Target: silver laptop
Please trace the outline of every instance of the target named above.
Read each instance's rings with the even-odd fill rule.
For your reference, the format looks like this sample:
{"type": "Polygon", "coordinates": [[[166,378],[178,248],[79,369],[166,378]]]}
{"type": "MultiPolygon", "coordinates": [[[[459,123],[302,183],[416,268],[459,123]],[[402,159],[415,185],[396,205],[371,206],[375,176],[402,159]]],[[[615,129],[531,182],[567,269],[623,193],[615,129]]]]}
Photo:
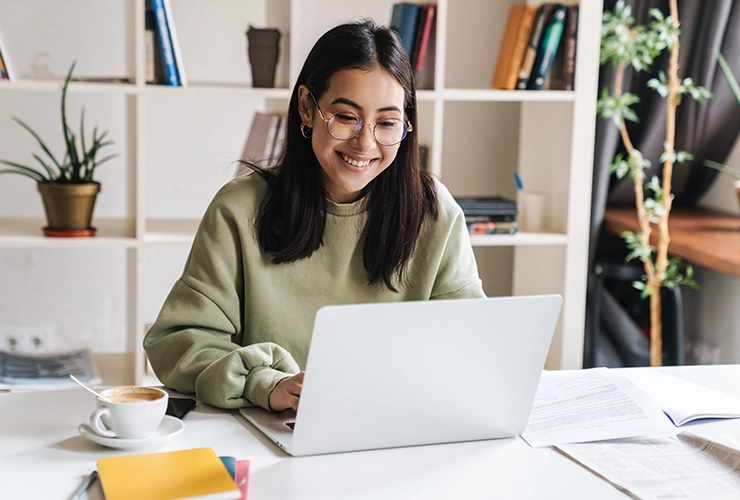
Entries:
{"type": "Polygon", "coordinates": [[[294,456],[512,437],[524,431],[563,300],[559,295],[532,296],[325,306],[317,312],[298,411],[270,412],[258,407],[242,408],[240,413],[286,452],[294,456]]]}

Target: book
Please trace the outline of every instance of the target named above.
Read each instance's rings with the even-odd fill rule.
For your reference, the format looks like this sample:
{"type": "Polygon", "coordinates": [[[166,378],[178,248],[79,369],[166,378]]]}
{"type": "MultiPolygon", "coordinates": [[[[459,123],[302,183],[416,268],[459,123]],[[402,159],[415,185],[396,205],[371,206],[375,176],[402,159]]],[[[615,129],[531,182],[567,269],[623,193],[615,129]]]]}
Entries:
{"type": "Polygon", "coordinates": [[[417,4],[408,2],[394,3],[392,7],[391,25],[401,38],[402,44],[411,62],[414,43],[414,37],[416,30],[416,23],[419,9],[417,4]]]}
{"type": "Polygon", "coordinates": [[[8,54],[2,42],[2,37],[0,37],[0,79],[9,80],[14,80],[15,76],[11,68],[8,58],[8,54]]]}
{"type": "Polygon", "coordinates": [[[144,40],[145,54],[145,59],[144,63],[145,69],[145,83],[156,83],[156,67],[155,52],[158,48],[156,41],[156,30],[155,26],[156,22],[153,9],[149,0],[148,2],[147,0],[145,10],[145,36],[144,40]]]}
{"type": "Polygon", "coordinates": [[[97,369],[90,359],[89,351],[85,349],[54,353],[32,354],[0,351],[0,389],[14,391],[38,391],[75,387],[78,385],[69,377],[70,373],[87,385],[98,385],[102,383],[102,379],[99,375],[97,369]]]}
{"type": "Polygon", "coordinates": [[[436,4],[432,3],[419,4],[419,9],[414,44],[414,48],[412,52],[412,69],[413,67],[416,82],[418,83],[420,74],[423,70],[435,16],[436,10],[436,4]]]}
{"type": "Polygon", "coordinates": [[[529,39],[518,75],[516,89],[522,90],[526,89],[542,38],[554,4],[547,3],[539,6],[530,33],[529,39]]]}
{"type": "Polygon", "coordinates": [[[152,500],[187,499],[212,500],[236,500],[241,498],[241,492],[221,460],[212,448],[195,448],[175,451],[119,456],[98,459],[97,466],[101,483],[106,500],[125,500],[145,498],[152,500]]]}
{"type": "Polygon", "coordinates": [[[501,44],[495,69],[492,80],[492,87],[508,90],[512,90],[516,88],[518,73],[522,63],[537,9],[537,6],[523,5],[511,5],[503,38],[501,44]]]}
{"type": "Polygon", "coordinates": [[[517,221],[505,221],[497,222],[493,221],[477,222],[466,222],[466,225],[470,234],[515,234],[517,231],[517,221]]]}
{"type": "Polygon", "coordinates": [[[678,427],[697,420],[712,418],[733,419],[740,418],[740,397],[717,391],[651,370],[636,370],[616,371],[605,368],[543,371],[523,438],[533,447],[640,437],[661,437],[675,435],[678,427]]]}
{"type": "Polygon", "coordinates": [[[180,46],[173,15],[170,0],[163,0],[165,14],[169,31],[176,69],[178,76],[180,86],[185,87],[187,86],[187,79],[182,58],[180,46]]]}
{"type": "MultiPolygon", "coordinates": [[[[260,164],[265,167],[273,166],[278,162],[283,151],[287,124],[287,116],[275,113],[269,113],[255,112],[243,149],[241,156],[242,161],[260,164]]],[[[235,173],[236,177],[243,175],[252,170],[242,164],[235,173]]]]}
{"type": "Polygon", "coordinates": [[[675,377],[652,371],[640,371],[636,373],[624,373],[639,389],[646,392],[659,406],[675,426],[679,427],[695,420],[715,418],[740,418],[740,398],[698,385],[675,377]]]}
{"type": "Polygon", "coordinates": [[[579,9],[579,5],[573,5],[568,7],[567,17],[565,31],[564,55],[563,70],[563,81],[562,90],[574,90],[574,80],[576,59],[579,9]]]}
{"type": "Polygon", "coordinates": [[[490,197],[456,197],[455,200],[462,209],[466,217],[474,215],[485,215],[489,216],[500,215],[517,216],[517,205],[515,201],[499,196],[492,196],[490,197]]]}
{"type": "MultiPolygon", "coordinates": [[[[287,115],[277,115],[277,119],[272,121],[272,126],[274,129],[274,138],[271,145],[269,157],[267,161],[267,166],[275,166],[279,161],[284,149],[285,143],[285,139],[287,132],[287,115]]],[[[268,135],[268,142],[270,138],[270,135],[268,135]]],[[[271,135],[273,132],[271,129],[271,135]]]]}
{"type": "Polygon", "coordinates": [[[535,59],[527,87],[528,90],[540,90],[544,88],[545,80],[550,69],[562,37],[567,10],[566,6],[556,3],[553,7],[552,12],[535,59]]]}
{"type": "Polygon", "coordinates": [[[172,46],[164,5],[164,0],[151,0],[156,24],[157,38],[159,42],[163,65],[166,77],[166,84],[170,86],[179,86],[180,83],[176,66],[174,52],[172,46]]]}

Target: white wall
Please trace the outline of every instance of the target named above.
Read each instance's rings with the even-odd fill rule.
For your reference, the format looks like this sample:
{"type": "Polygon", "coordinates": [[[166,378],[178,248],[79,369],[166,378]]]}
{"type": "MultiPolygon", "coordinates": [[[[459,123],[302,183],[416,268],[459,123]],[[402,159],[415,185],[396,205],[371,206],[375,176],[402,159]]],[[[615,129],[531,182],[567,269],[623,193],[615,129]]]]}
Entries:
{"type": "MultiPolygon", "coordinates": [[[[125,352],[127,344],[129,252],[122,248],[52,249],[0,249],[0,327],[41,327],[53,329],[51,347],[58,350],[87,347],[96,352],[125,352]]],[[[237,97],[185,98],[155,95],[147,100],[147,143],[158,147],[147,149],[147,212],[151,218],[200,217],[217,189],[231,177],[233,160],[239,156],[253,113],[264,102],[237,97]]],[[[16,74],[22,79],[61,79],[76,58],[75,76],[134,76],[133,43],[123,43],[133,23],[133,1],[64,0],[1,0],[0,5],[0,33],[16,74]]],[[[249,23],[259,27],[268,25],[265,3],[240,0],[176,0],[172,2],[186,71],[190,82],[251,83],[244,35],[249,23]]],[[[89,135],[94,124],[110,131],[109,136],[115,143],[107,153],[120,152],[122,156],[100,167],[99,178],[103,185],[94,217],[133,218],[133,151],[128,150],[132,101],[123,96],[71,93],[67,101],[69,124],[76,130],[83,105],[89,135]]],[[[28,164],[34,162],[30,152],[40,152],[33,138],[9,117],[16,115],[33,127],[55,152],[63,151],[59,105],[62,92],[14,92],[0,92],[0,158],[28,164]]],[[[181,245],[147,251],[146,322],[154,319],[168,291],[180,273],[189,247],[181,245]]],[[[43,217],[42,203],[32,180],[16,175],[0,175],[0,217],[43,217]]],[[[276,77],[287,81],[287,70],[276,77]]]]}
{"type": "MultiPolygon", "coordinates": [[[[698,344],[697,362],[740,363],[740,279],[713,271],[702,267],[694,266],[697,280],[702,288],[698,291],[688,290],[684,292],[685,306],[686,335],[689,346],[698,344]]],[[[740,215],[740,207],[734,186],[734,178],[720,173],[710,189],[699,202],[701,206],[733,215],[740,215]]],[[[726,164],[736,169],[740,169],[740,141],[737,141],[726,164]]],[[[740,231],[740,217],[737,224],[740,231]]]]}

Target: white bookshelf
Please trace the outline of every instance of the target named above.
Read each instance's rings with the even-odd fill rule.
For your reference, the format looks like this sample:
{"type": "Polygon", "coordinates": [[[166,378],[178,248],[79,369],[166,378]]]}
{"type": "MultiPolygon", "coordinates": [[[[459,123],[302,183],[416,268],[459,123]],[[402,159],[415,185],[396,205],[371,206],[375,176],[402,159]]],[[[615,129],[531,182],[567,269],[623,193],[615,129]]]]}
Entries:
{"type": "MultiPolygon", "coordinates": [[[[471,237],[488,295],[558,293],[564,296],[563,310],[547,363],[548,368],[575,368],[581,366],[586,292],[586,278],[601,1],[581,2],[575,91],[505,91],[488,89],[509,7],[515,0],[438,0],[433,88],[419,90],[420,142],[429,145],[429,168],[456,196],[497,195],[517,197],[511,175],[518,170],[527,188],[545,191],[547,198],[545,226],[543,232],[471,237]]],[[[152,322],[146,253],[155,248],[189,247],[198,224],[198,217],[152,215],[147,192],[161,183],[148,162],[149,154],[159,146],[150,139],[151,115],[157,111],[157,99],[185,99],[196,104],[200,99],[253,100],[259,110],[285,110],[293,83],[308,50],[322,32],[339,22],[367,15],[388,23],[393,1],[347,0],[264,0],[252,18],[243,18],[243,24],[278,26],[283,33],[276,89],[252,89],[242,81],[200,82],[193,78],[185,89],[144,84],[144,0],[120,0],[125,22],[123,51],[132,84],[70,83],[69,94],[124,100],[128,123],[115,143],[125,154],[127,192],[120,195],[126,208],[124,217],[94,217],[97,237],[80,239],[45,238],[41,234],[42,218],[10,217],[0,204],[0,249],[124,248],[128,275],[125,280],[127,353],[123,357],[135,383],[147,382],[142,341],[147,324],[152,322]]],[[[184,45],[194,36],[206,45],[210,37],[193,32],[195,0],[171,0],[187,68],[191,62],[184,45]]],[[[23,78],[12,82],[0,82],[0,96],[18,92],[58,95],[62,82],[23,78]]],[[[214,0],[226,17],[234,0],[214,0]]],[[[101,197],[118,188],[111,183],[104,185],[101,197]]],[[[238,61],[224,61],[220,64],[246,64],[246,55],[238,61]]],[[[182,144],[197,151],[199,144],[182,144]]],[[[233,151],[240,151],[241,144],[234,144],[233,151]]]]}

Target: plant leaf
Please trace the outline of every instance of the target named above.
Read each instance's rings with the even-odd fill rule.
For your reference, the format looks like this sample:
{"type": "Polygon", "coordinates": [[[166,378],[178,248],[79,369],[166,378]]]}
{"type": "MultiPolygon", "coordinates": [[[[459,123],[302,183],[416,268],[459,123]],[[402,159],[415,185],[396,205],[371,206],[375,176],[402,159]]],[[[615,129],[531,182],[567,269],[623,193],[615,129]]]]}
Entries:
{"type": "Polygon", "coordinates": [[[32,177],[38,181],[42,181],[47,180],[43,174],[39,171],[31,167],[16,163],[5,160],[0,160],[0,163],[13,167],[19,170],[3,170],[3,172],[8,173],[18,173],[32,177]]]}
{"type": "Polygon", "coordinates": [[[43,141],[33,129],[17,117],[10,117],[19,124],[31,134],[36,139],[40,146],[44,151],[52,160],[58,168],[62,168],[59,163],[43,141]]]}

